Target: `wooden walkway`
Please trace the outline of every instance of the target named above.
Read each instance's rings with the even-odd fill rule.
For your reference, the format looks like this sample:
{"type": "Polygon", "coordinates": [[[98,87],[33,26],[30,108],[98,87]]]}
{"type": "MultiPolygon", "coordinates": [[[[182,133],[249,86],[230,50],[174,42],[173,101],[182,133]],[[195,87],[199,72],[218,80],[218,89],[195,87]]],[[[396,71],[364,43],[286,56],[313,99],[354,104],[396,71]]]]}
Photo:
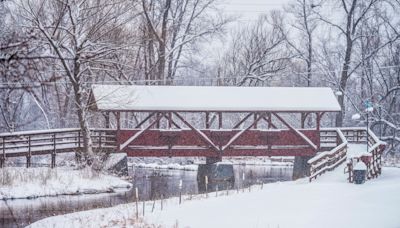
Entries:
{"type": "Polygon", "coordinates": [[[336,146],[327,151],[321,152],[307,162],[310,164],[310,175],[309,180],[311,181],[326,172],[333,170],[347,160],[348,161],[344,172],[348,174],[348,182],[354,182],[353,167],[357,162],[362,161],[367,165],[367,178],[370,179],[378,177],[381,173],[382,159],[382,155],[387,144],[383,142],[369,129],[363,128],[337,128],[335,129],[324,129],[321,133],[321,141],[326,141],[332,143],[336,137],[336,146]],[[360,151],[360,155],[352,154],[348,157],[348,144],[355,144],[360,143],[367,144],[368,151],[360,151]]]}
{"type": "MultiPolygon", "coordinates": [[[[3,167],[6,158],[17,157],[26,157],[27,161],[27,167],[30,167],[31,163],[31,157],[37,155],[51,155],[51,167],[55,167],[55,162],[56,154],[70,152],[79,152],[83,146],[83,142],[80,129],[76,128],[70,128],[66,129],[57,129],[33,131],[26,131],[10,133],[4,133],[0,134],[0,147],[1,151],[0,158],[0,167],[3,167]]],[[[109,129],[93,129],[91,134],[93,142],[94,149],[98,151],[113,151],[116,147],[116,131],[109,129]]]]}
{"type": "MultiPolygon", "coordinates": [[[[370,130],[368,130],[369,135],[367,140],[367,132],[366,128],[322,128],[320,132],[321,151],[316,156],[309,160],[310,168],[310,181],[316,178],[326,172],[334,169],[348,159],[352,160],[345,171],[349,173],[348,181],[353,182],[352,171],[352,165],[361,159],[360,157],[351,158],[347,158],[347,149],[348,143],[366,143],[368,140],[369,148],[368,153],[372,156],[368,163],[369,173],[369,178],[377,177],[380,173],[381,156],[386,144],[379,140],[375,134],[370,130]]],[[[79,128],[70,128],[66,129],[57,129],[8,133],[0,133],[0,167],[3,167],[7,158],[18,157],[26,157],[27,168],[31,166],[31,157],[37,155],[51,155],[51,167],[55,167],[56,154],[60,153],[73,152],[79,152],[83,147],[81,132],[79,128]]],[[[91,129],[92,134],[93,146],[96,151],[113,152],[118,152],[119,146],[117,142],[117,130],[113,129],[91,129]]]]}

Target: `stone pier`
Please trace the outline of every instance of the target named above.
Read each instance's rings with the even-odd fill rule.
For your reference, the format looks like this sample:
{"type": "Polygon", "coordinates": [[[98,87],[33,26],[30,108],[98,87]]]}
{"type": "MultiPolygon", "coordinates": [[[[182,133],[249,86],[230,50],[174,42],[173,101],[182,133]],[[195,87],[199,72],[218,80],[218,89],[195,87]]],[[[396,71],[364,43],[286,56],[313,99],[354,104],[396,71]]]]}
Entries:
{"type": "Polygon", "coordinates": [[[205,179],[206,175],[208,180],[207,191],[214,191],[218,186],[218,189],[223,189],[228,184],[233,186],[235,180],[234,175],[233,165],[229,164],[221,164],[216,163],[212,164],[199,164],[198,168],[197,177],[198,186],[200,192],[206,192],[206,186],[205,179]]]}
{"type": "Polygon", "coordinates": [[[310,174],[310,165],[307,163],[308,161],[312,156],[296,156],[294,162],[292,179],[295,180],[305,177],[309,176],[310,174]]]}

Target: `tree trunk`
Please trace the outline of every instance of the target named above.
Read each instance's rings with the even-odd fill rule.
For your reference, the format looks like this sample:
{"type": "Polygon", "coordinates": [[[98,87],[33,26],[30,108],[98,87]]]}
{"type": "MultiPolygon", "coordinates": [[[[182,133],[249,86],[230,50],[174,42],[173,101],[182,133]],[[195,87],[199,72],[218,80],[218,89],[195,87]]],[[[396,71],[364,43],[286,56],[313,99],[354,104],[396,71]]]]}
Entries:
{"type": "Polygon", "coordinates": [[[78,60],[80,56],[79,57],[79,53],[76,58],[74,63],[74,67],[73,76],[74,80],[71,80],[74,92],[75,103],[76,105],[79,124],[81,131],[83,146],[84,159],[82,162],[82,157],[78,155],[78,162],[82,164],[79,165],[87,165],[91,166],[93,164],[94,158],[93,146],[89,124],[87,118],[86,107],[84,104],[82,95],[83,87],[82,83],[79,76],[81,72],[81,65],[78,60]]]}
{"type": "Polygon", "coordinates": [[[336,127],[342,127],[343,125],[343,120],[345,112],[345,107],[344,96],[346,91],[347,81],[350,75],[348,74],[351,57],[352,52],[353,42],[350,37],[350,35],[348,35],[347,39],[346,52],[340,79],[340,88],[339,88],[342,93],[339,97],[338,95],[338,101],[341,108],[341,110],[336,116],[336,127]]]}
{"type": "MultiPolygon", "coordinates": [[[[80,162],[85,162],[86,165],[92,165],[94,157],[93,146],[93,142],[92,142],[90,130],[88,122],[86,118],[87,116],[86,111],[84,105],[83,107],[82,97],[79,85],[74,85],[75,100],[76,104],[79,123],[79,124],[81,131],[83,143],[84,160],[79,161],[80,162]]],[[[78,160],[79,160],[79,156],[78,155],[78,160]]]]}
{"type": "MultiPolygon", "coordinates": [[[[160,80],[160,83],[165,81],[165,72],[166,58],[166,54],[167,34],[167,26],[169,10],[171,5],[171,0],[167,0],[166,3],[164,10],[162,25],[161,38],[159,42],[159,56],[158,75],[158,80],[160,80]]],[[[172,84],[172,82],[167,82],[167,84],[172,84]]]]}

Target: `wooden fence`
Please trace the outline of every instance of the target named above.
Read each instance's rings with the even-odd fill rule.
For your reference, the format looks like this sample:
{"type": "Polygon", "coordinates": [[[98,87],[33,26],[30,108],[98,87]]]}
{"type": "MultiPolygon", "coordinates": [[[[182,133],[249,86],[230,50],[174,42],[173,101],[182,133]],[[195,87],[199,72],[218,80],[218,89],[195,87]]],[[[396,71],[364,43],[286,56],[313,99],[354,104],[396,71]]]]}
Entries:
{"type": "Polygon", "coordinates": [[[310,166],[310,175],[309,180],[311,181],[326,172],[334,169],[341,164],[346,160],[347,146],[348,142],[340,129],[322,129],[320,133],[321,143],[327,145],[331,145],[332,149],[328,151],[322,152],[318,154],[314,157],[309,160],[308,163],[310,166]]]}
{"type": "MultiPolygon", "coordinates": [[[[51,167],[55,166],[56,153],[73,152],[79,152],[83,147],[83,141],[80,129],[76,128],[71,128],[69,129],[58,129],[34,131],[27,131],[11,133],[0,133],[0,148],[1,152],[0,157],[0,167],[4,166],[6,158],[11,157],[26,157],[26,164],[29,168],[31,164],[31,157],[35,155],[51,155],[51,167]]],[[[115,149],[116,145],[116,138],[115,130],[105,129],[91,129],[91,135],[93,142],[93,148],[97,150],[106,150],[115,149]]]]}
{"type": "Polygon", "coordinates": [[[351,184],[354,180],[354,166],[357,162],[361,162],[361,161],[365,163],[367,167],[367,179],[377,178],[381,174],[382,158],[383,151],[384,151],[387,144],[381,141],[377,137],[372,130],[368,129],[368,135],[366,128],[358,129],[345,129],[344,132],[352,138],[354,143],[368,143],[368,150],[365,154],[355,157],[349,158],[347,165],[345,169],[345,173],[348,173],[348,180],[351,184]]]}

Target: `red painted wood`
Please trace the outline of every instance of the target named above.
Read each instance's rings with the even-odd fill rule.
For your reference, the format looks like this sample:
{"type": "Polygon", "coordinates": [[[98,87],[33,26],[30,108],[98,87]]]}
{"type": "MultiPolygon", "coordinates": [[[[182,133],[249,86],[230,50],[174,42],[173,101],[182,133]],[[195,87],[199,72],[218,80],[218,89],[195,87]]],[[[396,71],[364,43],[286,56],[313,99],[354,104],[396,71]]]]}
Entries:
{"type": "MultiPolygon", "coordinates": [[[[223,156],[305,156],[314,155],[315,151],[310,147],[292,131],[288,130],[270,131],[263,131],[256,129],[250,129],[242,134],[235,142],[223,152],[223,156]],[[272,150],[262,149],[232,149],[236,146],[271,146],[272,150]],[[275,146],[304,146],[300,149],[273,149],[275,146]]],[[[141,135],[123,150],[131,156],[155,156],[154,153],[160,154],[156,156],[216,156],[216,150],[203,151],[190,149],[179,149],[181,150],[172,149],[173,155],[169,154],[167,149],[158,151],[147,149],[132,149],[128,146],[156,147],[167,146],[171,141],[171,134],[173,135],[173,146],[177,147],[181,146],[200,147],[210,147],[199,136],[195,131],[187,129],[178,131],[174,130],[172,134],[170,130],[149,129],[141,135]]],[[[212,142],[220,148],[228,143],[231,138],[241,130],[213,130],[202,130],[202,132],[210,138],[212,142]]],[[[140,130],[120,130],[117,136],[118,145],[122,143],[140,130]]],[[[301,132],[309,138],[314,144],[319,145],[319,132],[315,130],[301,130],[301,132]]]]}
{"type": "MultiPolygon", "coordinates": [[[[133,157],[218,157],[218,154],[214,150],[210,149],[170,149],[172,150],[164,149],[146,149],[148,150],[140,149],[134,149],[128,148],[124,150],[128,156],[133,157]]],[[[224,152],[222,156],[277,156],[312,156],[316,153],[311,149],[273,149],[269,150],[265,149],[229,149],[224,152]]]]}

